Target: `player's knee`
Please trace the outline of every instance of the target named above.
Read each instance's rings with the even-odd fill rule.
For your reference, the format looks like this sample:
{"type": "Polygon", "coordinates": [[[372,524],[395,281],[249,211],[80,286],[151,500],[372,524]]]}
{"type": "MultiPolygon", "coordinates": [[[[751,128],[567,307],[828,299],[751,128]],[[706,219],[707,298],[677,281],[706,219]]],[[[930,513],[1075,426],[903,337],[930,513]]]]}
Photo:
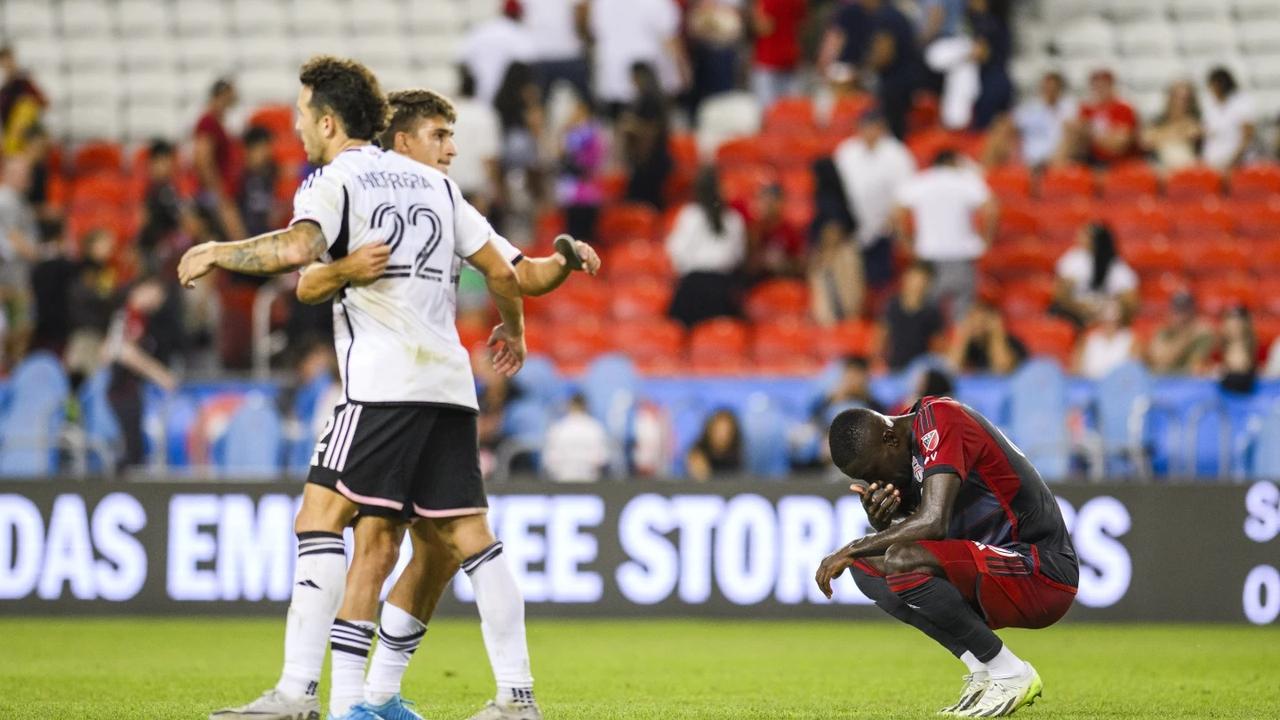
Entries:
{"type": "Polygon", "coordinates": [[[451,519],[437,523],[436,527],[443,542],[449,549],[451,558],[456,562],[460,562],[492,545],[496,540],[484,515],[471,515],[451,519]]]}

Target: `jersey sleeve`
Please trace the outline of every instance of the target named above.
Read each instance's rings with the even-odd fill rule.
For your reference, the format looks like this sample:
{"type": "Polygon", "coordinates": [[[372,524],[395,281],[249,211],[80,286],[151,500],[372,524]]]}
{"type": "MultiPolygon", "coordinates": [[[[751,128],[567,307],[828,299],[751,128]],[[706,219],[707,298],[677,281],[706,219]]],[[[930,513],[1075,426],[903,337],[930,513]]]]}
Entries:
{"type": "Polygon", "coordinates": [[[482,214],[463,198],[456,185],[450,181],[446,181],[453,205],[455,209],[454,218],[455,254],[464,259],[478,252],[483,246],[497,235],[482,214]]]}
{"type": "Polygon", "coordinates": [[[325,172],[325,168],[319,168],[308,177],[295,193],[293,217],[290,222],[290,226],[302,221],[311,221],[319,226],[325,239],[327,249],[331,248],[340,236],[349,202],[345,188],[332,172],[325,172]]]}
{"type": "Polygon", "coordinates": [[[969,419],[962,409],[952,403],[943,401],[924,404],[918,412],[913,427],[917,447],[912,449],[922,457],[922,478],[926,479],[933,475],[944,473],[954,473],[962,479],[966,478],[973,459],[964,441],[964,423],[969,419]]]}

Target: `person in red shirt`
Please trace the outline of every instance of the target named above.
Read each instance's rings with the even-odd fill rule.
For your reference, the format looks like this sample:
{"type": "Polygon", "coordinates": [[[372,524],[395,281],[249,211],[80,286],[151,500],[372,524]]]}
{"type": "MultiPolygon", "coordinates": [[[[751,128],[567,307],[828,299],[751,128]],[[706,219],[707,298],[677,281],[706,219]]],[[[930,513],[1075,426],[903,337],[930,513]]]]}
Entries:
{"type": "Polygon", "coordinates": [[[229,238],[243,238],[246,234],[234,200],[237,189],[236,157],[237,151],[231,136],[225,126],[225,115],[236,103],[238,99],[234,85],[228,79],[219,79],[213,84],[205,111],[197,121],[194,131],[194,164],[199,187],[197,202],[219,219],[223,236],[229,238]]]}
{"type": "Polygon", "coordinates": [[[1058,165],[1084,160],[1096,164],[1106,165],[1134,157],[1138,152],[1138,117],[1133,107],[1116,96],[1114,75],[1108,70],[1102,69],[1094,72],[1090,77],[1090,99],[1081,106],[1079,121],[1066,129],[1064,147],[1059,151],[1058,165]]]}
{"type": "Polygon", "coordinates": [[[751,7],[752,28],[755,35],[754,61],[752,75],[752,89],[763,107],[767,107],[780,97],[798,93],[798,70],[801,54],[799,39],[799,29],[806,12],[807,0],[754,0],[751,7]]]}

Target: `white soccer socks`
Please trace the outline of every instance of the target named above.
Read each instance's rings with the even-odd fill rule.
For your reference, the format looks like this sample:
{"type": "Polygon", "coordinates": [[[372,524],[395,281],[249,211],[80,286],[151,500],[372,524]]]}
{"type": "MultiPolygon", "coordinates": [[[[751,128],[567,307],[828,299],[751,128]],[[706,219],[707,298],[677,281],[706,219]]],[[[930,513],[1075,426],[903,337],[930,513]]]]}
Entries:
{"type": "Polygon", "coordinates": [[[285,659],[282,675],[276,687],[283,695],[294,698],[315,695],[322,669],[328,631],[341,604],[346,577],[346,560],[342,535],[328,532],[304,532],[298,534],[298,553],[291,602],[287,616],[285,639],[285,659]]]}
{"type": "Polygon", "coordinates": [[[526,639],[524,602],[522,594],[502,551],[502,542],[497,542],[462,562],[462,568],[468,575],[473,586],[477,606],[482,624],[482,634],[498,688],[497,702],[501,705],[532,703],[534,699],[532,689],[533,682],[526,639]]]}
{"type": "Polygon", "coordinates": [[[384,603],[377,635],[378,643],[371,660],[364,686],[365,700],[371,705],[380,706],[401,692],[402,680],[412,656],[425,635],[426,626],[411,614],[389,603],[384,603]]]}
{"type": "Polygon", "coordinates": [[[350,621],[336,618],[330,631],[331,661],[332,670],[329,709],[330,715],[340,717],[348,713],[352,706],[360,702],[363,698],[365,668],[373,638],[375,625],[369,621],[350,621]]]}

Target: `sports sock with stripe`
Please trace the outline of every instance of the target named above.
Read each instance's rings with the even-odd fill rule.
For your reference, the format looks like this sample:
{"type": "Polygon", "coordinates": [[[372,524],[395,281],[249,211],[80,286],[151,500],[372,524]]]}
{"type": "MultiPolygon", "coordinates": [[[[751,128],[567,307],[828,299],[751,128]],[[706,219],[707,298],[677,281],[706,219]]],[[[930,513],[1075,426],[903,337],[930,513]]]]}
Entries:
{"type": "Polygon", "coordinates": [[[425,635],[427,627],[411,614],[388,602],[383,605],[377,634],[378,642],[371,659],[364,687],[365,700],[375,706],[382,705],[400,692],[403,677],[411,658],[425,635]]]}
{"type": "Polygon", "coordinates": [[[462,568],[468,575],[473,586],[478,610],[482,623],[482,633],[498,688],[497,701],[504,705],[533,702],[532,677],[526,640],[524,603],[522,594],[502,550],[502,542],[496,542],[462,563],[462,568]]]}
{"type": "Polygon", "coordinates": [[[986,663],[995,658],[1004,644],[970,606],[955,586],[943,579],[922,573],[911,572],[887,575],[886,580],[889,588],[911,608],[917,611],[935,625],[956,639],[960,646],[972,652],[980,662],[986,663]]]}
{"type": "Polygon", "coordinates": [[[371,622],[336,619],[330,631],[331,661],[332,670],[329,711],[332,716],[341,717],[363,699],[363,691],[365,668],[373,638],[375,625],[371,622]]]}
{"type": "Polygon", "coordinates": [[[328,630],[341,604],[345,584],[346,562],[343,537],[339,534],[315,531],[298,533],[298,552],[291,601],[287,616],[285,638],[285,662],[276,689],[285,696],[296,698],[315,695],[322,670],[328,630]]]}

